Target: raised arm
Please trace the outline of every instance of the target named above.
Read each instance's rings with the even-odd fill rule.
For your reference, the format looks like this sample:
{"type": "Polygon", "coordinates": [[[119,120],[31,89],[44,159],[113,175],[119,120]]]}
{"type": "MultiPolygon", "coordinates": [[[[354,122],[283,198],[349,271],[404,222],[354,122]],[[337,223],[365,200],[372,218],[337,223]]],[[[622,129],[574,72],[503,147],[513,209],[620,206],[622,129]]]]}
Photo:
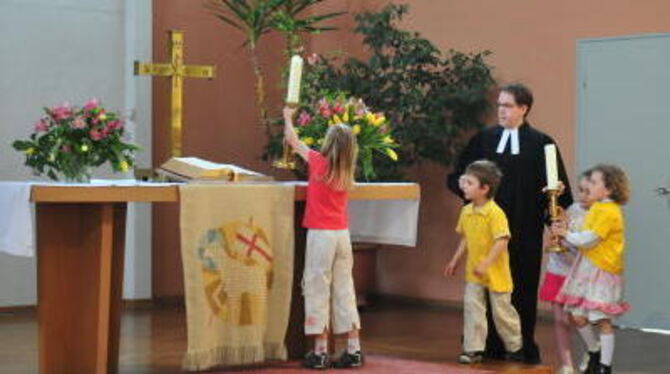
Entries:
{"type": "Polygon", "coordinates": [[[283,112],[285,126],[284,129],[284,138],[285,142],[291,146],[298,155],[300,155],[306,162],[308,159],[309,147],[302,142],[299,138],[294,128],[293,119],[296,109],[288,107],[284,107],[283,112]]]}

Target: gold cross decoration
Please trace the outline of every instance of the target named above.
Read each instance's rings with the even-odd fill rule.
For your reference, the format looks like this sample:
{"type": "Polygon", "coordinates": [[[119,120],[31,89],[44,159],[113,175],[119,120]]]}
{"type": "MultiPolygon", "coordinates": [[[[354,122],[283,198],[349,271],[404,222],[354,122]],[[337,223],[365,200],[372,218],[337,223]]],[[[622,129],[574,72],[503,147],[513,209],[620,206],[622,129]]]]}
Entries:
{"type": "Polygon", "coordinates": [[[178,30],[170,30],[168,33],[170,37],[168,46],[171,59],[171,63],[141,63],[135,60],[134,69],[135,75],[140,75],[163,76],[171,78],[171,111],[170,115],[171,141],[171,155],[178,158],[182,153],[182,123],[183,79],[187,77],[212,79],[215,74],[215,67],[206,65],[184,65],[183,60],[183,49],[184,45],[183,32],[178,30]]]}

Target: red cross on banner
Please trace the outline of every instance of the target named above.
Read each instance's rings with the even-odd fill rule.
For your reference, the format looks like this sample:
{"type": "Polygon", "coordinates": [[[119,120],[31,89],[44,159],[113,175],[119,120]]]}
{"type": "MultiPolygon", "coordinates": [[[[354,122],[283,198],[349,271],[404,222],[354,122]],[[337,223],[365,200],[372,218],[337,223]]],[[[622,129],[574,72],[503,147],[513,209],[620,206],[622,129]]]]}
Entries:
{"type": "Polygon", "coordinates": [[[272,256],[268,253],[269,251],[261,247],[263,246],[267,247],[268,243],[255,232],[251,236],[246,236],[242,234],[238,231],[236,235],[236,239],[244,245],[246,246],[246,257],[252,258],[255,253],[259,255],[269,262],[272,262],[272,256]]]}

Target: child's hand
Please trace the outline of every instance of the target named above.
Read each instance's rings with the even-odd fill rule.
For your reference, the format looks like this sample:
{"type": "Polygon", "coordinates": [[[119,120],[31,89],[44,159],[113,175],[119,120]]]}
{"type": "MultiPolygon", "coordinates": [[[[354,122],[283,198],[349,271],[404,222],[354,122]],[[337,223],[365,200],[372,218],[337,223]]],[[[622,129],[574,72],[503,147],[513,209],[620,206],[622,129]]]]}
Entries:
{"type": "Polygon", "coordinates": [[[455,263],[452,261],[450,261],[445,268],[444,271],[443,275],[446,277],[449,276],[453,276],[455,273],[456,267],[456,263],[455,263]]]}
{"type": "Polygon", "coordinates": [[[563,220],[559,220],[555,221],[551,224],[550,231],[552,235],[561,237],[565,237],[567,233],[567,223],[563,220]]]}
{"type": "Polygon", "coordinates": [[[474,269],[473,271],[476,277],[484,278],[486,275],[486,274],[488,267],[484,262],[480,262],[474,269]]]}
{"type": "Polygon", "coordinates": [[[285,106],[283,109],[283,115],[285,122],[292,121],[294,117],[294,115],[297,109],[296,108],[292,108],[288,106],[285,106]]]}

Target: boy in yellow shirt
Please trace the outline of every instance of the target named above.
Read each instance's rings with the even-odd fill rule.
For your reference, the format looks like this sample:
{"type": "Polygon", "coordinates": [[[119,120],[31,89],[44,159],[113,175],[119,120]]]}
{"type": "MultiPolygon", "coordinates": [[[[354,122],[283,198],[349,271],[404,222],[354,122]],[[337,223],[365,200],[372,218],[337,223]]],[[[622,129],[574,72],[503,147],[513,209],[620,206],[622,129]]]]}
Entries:
{"type": "Polygon", "coordinates": [[[493,162],[486,160],[481,160],[469,164],[459,182],[465,198],[471,202],[462,208],[455,231],[462,236],[457,251],[444,269],[444,275],[453,275],[462,257],[467,253],[465,276],[466,280],[464,298],[464,330],[463,353],[459,355],[458,362],[465,364],[482,362],[487,333],[486,304],[486,293],[488,293],[494,322],[507,351],[509,360],[522,361],[522,342],[519,317],[511,302],[513,284],[510,271],[507,247],[510,237],[510,232],[505,214],[492,198],[503,174],[493,162]]]}

